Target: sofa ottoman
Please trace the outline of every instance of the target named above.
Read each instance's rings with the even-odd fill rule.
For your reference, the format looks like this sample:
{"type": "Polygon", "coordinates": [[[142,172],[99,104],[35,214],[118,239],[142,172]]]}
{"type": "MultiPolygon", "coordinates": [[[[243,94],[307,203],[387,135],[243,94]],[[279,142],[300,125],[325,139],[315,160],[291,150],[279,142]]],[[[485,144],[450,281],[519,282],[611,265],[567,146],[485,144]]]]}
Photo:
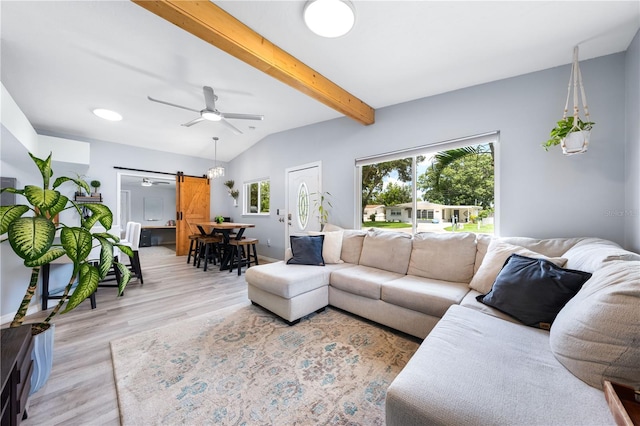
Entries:
{"type": "Polygon", "coordinates": [[[329,302],[328,290],[330,273],[337,270],[354,266],[350,264],[328,264],[324,266],[298,265],[289,265],[282,261],[261,265],[257,267],[248,268],[245,274],[245,278],[248,285],[248,297],[254,303],[261,306],[274,313],[291,323],[311,313],[327,306],[329,302]]]}

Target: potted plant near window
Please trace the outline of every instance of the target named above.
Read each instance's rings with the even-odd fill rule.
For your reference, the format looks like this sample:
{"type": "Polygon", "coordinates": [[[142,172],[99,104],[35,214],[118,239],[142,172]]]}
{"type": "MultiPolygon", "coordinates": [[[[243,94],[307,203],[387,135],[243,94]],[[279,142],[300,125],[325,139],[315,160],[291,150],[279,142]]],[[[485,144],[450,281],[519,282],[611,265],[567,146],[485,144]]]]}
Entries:
{"type": "Polygon", "coordinates": [[[59,177],[52,182],[51,155],[44,160],[29,154],[42,175],[42,186],[28,185],[21,189],[7,187],[1,190],[24,196],[27,203],[0,207],[0,242],[8,241],[13,251],[31,271],[25,294],[9,327],[22,327],[30,303],[37,289],[39,272],[42,266],[66,255],[73,270],[59,302],[43,322],[23,325],[32,327],[31,332],[35,337],[34,360],[36,360],[32,377],[32,393],[46,381],[52,365],[53,327],[51,320],[56,314],[69,312],[94,293],[100,280],[104,278],[114,265],[119,271],[121,276],[118,283],[120,295],[131,278],[131,272],[122,264],[114,260],[113,249],[117,247],[128,256],[134,257],[130,248],[119,244],[119,238],[107,232],[92,233],[91,228],[98,223],[108,230],[112,227],[113,216],[109,208],[101,203],[79,204],[59,192],[57,188],[66,182],[71,182],[89,192],[89,187],[85,181],[79,178],[59,177]],[[55,220],[58,213],[69,209],[75,210],[79,215],[80,226],[70,226],[55,220]],[[89,262],[88,257],[94,245],[101,248],[99,260],[89,262]],[[39,364],[41,353],[48,353],[50,357],[39,364]],[[90,216],[82,217],[83,208],[91,212],[90,216]],[[39,346],[49,344],[49,348],[39,346]]]}
{"type": "Polygon", "coordinates": [[[314,201],[314,206],[318,213],[318,218],[321,226],[321,230],[323,230],[329,219],[329,208],[333,208],[331,202],[329,201],[330,193],[326,191],[311,195],[317,195],[317,197],[314,201]]]}

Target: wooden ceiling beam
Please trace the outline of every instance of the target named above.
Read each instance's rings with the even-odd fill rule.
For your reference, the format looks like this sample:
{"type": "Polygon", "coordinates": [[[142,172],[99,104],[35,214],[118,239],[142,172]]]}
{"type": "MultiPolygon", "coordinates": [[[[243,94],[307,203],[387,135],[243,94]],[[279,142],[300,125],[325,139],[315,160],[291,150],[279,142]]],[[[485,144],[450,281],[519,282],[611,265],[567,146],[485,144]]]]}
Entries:
{"type": "Polygon", "coordinates": [[[209,1],[159,0],[131,0],[136,4],[254,67],[351,118],[365,125],[374,124],[376,110],[266,39],[216,5],[209,1]]]}

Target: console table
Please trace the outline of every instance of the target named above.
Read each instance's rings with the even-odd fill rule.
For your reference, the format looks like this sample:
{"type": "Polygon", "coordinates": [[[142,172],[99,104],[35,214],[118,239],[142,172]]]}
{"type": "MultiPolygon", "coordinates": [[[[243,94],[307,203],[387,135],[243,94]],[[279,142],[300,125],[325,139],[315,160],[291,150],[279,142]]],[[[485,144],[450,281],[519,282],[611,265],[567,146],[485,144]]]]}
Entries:
{"type": "Polygon", "coordinates": [[[0,375],[2,384],[1,405],[2,409],[1,420],[1,425],[18,425],[26,415],[27,402],[30,390],[31,375],[33,370],[33,363],[31,356],[34,342],[29,324],[14,328],[1,329],[1,344],[2,350],[1,354],[0,375]]]}

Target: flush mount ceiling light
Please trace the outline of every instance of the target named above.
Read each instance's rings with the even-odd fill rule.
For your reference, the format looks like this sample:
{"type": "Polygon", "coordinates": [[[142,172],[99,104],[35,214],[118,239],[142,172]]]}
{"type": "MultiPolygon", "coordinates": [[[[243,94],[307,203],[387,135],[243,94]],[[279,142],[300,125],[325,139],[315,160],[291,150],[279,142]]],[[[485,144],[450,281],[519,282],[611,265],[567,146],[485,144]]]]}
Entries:
{"type": "Polygon", "coordinates": [[[304,20],[307,26],[311,31],[320,36],[330,38],[339,37],[349,32],[355,23],[355,10],[352,3],[347,0],[308,0],[303,11],[304,20]]]}
{"type": "Polygon", "coordinates": [[[103,119],[111,121],[121,121],[123,117],[122,116],[122,115],[116,112],[111,110],[98,108],[99,109],[94,109],[92,112],[97,116],[103,119]]]}
{"type": "Polygon", "coordinates": [[[217,142],[219,138],[217,137],[213,137],[214,143],[215,143],[214,160],[214,167],[210,168],[207,173],[209,179],[213,179],[224,176],[225,172],[225,171],[224,167],[217,165],[217,142]]]}

